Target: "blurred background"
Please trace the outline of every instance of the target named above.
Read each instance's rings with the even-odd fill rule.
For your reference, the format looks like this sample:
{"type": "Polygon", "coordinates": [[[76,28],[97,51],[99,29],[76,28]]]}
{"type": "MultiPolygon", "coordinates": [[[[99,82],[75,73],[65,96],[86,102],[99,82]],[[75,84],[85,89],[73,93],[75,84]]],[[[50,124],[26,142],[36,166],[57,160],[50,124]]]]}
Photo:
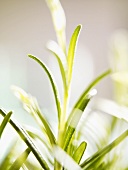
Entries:
{"type": "MultiPolygon", "coordinates": [[[[46,49],[46,43],[50,40],[56,40],[56,37],[52,22],[51,16],[45,0],[0,0],[0,105],[6,109],[19,110],[19,104],[17,100],[10,89],[10,85],[16,85],[22,88],[37,98],[41,107],[50,111],[54,102],[50,85],[46,75],[42,69],[33,61],[27,57],[27,54],[32,54],[38,57],[46,63],[52,71],[58,84],[61,94],[61,81],[59,75],[57,62],[46,49]]],[[[96,0],[98,1],[90,0],[91,1],[83,0],[60,0],[65,12],[67,21],[66,33],[67,39],[67,45],[75,28],[78,24],[82,24],[83,28],[79,40],[76,56],[73,77],[71,96],[70,104],[72,105],[88,83],[95,77],[110,67],[110,62],[112,59],[110,43],[113,36],[117,30],[128,28],[128,0],[96,0]]],[[[113,98],[113,83],[109,77],[103,80],[97,87],[99,97],[113,98]]]]}

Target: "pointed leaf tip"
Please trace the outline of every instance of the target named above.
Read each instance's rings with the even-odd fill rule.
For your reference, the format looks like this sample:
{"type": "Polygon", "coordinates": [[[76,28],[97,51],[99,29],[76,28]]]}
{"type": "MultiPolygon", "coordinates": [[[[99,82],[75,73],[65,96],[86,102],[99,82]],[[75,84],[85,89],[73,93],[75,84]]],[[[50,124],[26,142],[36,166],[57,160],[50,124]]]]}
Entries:
{"type": "Polygon", "coordinates": [[[82,26],[80,25],[78,25],[75,29],[72,35],[69,46],[67,59],[68,63],[68,86],[69,86],[71,81],[73,68],[74,59],[75,53],[77,46],[77,42],[79,37],[80,31],[82,26]]]}

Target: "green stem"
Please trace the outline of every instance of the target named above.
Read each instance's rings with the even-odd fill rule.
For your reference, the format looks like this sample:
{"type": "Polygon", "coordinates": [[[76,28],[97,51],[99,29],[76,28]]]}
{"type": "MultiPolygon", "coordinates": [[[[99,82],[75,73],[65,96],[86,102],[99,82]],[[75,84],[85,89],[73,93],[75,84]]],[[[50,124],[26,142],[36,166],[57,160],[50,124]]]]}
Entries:
{"type": "MultiPolygon", "coordinates": [[[[63,108],[60,120],[60,123],[58,129],[58,138],[57,143],[61,148],[63,145],[64,133],[66,121],[67,108],[68,102],[68,93],[67,89],[65,90],[64,91],[63,104],[63,108]]],[[[54,170],[62,170],[63,167],[55,160],[55,166],[54,170]]]]}

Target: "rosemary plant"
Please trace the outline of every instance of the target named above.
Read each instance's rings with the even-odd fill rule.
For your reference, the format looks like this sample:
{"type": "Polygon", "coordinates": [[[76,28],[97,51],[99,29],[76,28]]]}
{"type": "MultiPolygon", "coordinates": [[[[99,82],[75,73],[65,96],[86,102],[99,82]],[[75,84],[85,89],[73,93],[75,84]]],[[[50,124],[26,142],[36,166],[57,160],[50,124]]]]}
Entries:
{"type": "Polygon", "coordinates": [[[66,50],[66,40],[65,33],[66,21],[64,12],[59,0],[46,0],[47,3],[51,12],[52,17],[57,37],[58,43],[51,41],[46,45],[48,49],[55,57],[57,59],[63,84],[63,100],[61,101],[59,96],[59,92],[56,83],[52,74],[49,68],[45,64],[45,63],[35,56],[30,54],[27,56],[40,65],[45,72],[48,77],[51,84],[54,96],[56,109],[57,123],[57,136],[53,131],[51,126],[49,122],[45,117],[40,108],[37,101],[34,97],[27,93],[19,87],[13,86],[12,88],[15,94],[23,104],[23,108],[30,114],[34,117],[40,129],[41,130],[30,127],[21,125],[11,118],[12,112],[8,113],[2,109],[0,109],[0,113],[3,117],[0,127],[0,137],[1,137],[7,124],[10,123],[11,125],[19,135],[22,139],[21,143],[25,143],[26,148],[20,153],[16,150],[15,152],[15,143],[8,152],[8,153],[3,160],[0,165],[0,169],[3,170],[9,169],[10,170],[15,170],[42,169],[47,170],[51,169],[58,170],[71,170],[71,169],[75,170],[108,169],[108,164],[105,163],[103,157],[109,152],[128,136],[128,131],[126,131],[119,136],[119,137],[109,144],[103,148],[99,150],[88,158],[84,158],[84,154],[88,145],[85,139],[80,140],[81,132],[77,125],[81,123],[81,117],[86,114],[85,109],[93,96],[96,94],[96,90],[92,88],[102,79],[111,73],[111,70],[107,70],[90,83],[85,89],[76,102],[73,107],[69,112],[70,87],[72,78],[73,67],[73,63],[78,40],[82,26],[78,25],[75,29],[71,37],[68,50],[66,50]],[[30,159],[31,155],[35,156],[34,157],[34,162],[30,159]],[[13,151],[18,154],[15,156],[13,151]]]}

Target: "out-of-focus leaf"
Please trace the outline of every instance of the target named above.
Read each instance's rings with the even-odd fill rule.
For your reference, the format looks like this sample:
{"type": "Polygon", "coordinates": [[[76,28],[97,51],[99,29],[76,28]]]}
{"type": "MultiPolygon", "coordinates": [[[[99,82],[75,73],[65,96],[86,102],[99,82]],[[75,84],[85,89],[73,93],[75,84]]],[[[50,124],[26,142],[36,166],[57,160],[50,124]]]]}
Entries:
{"type": "Polygon", "coordinates": [[[66,20],[65,16],[64,11],[59,0],[46,0],[47,3],[50,10],[52,16],[53,22],[57,37],[58,41],[58,42],[60,46],[66,55],[66,39],[65,32],[66,24],[66,20]]]}
{"type": "Polygon", "coordinates": [[[82,26],[80,25],[78,25],[75,30],[71,38],[69,46],[67,59],[68,63],[68,85],[69,87],[72,75],[73,66],[74,60],[75,52],[77,45],[78,35],[79,37],[80,31],[82,26]]]}
{"type": "MultiPolygon", "coordinates": [[[[14,120],[10,119],[9,121],[12,126],[16,131],[22,139],[27,145],[31,150],[42,167],[43,168],[47,170],[49,170],[49,168],[46,162],[43,158],[43,157],[39,150],[35,145],[33,141],[32,141],[30,137],[24,128],[20,127],[22,126],[20,125],[14,120]]],[[[6,112],[1,109],[0,110],[0,114],[4,117],[6,116],[6,112]]]]}
{"type": "Polygon", "coordinates": [[[10,170],[19,170],[22,166],[28,157],[28,155],[29,155],[31,151],[30,148],[27,148],[15,161],[9,169],[10,170]]]}
{"type": "Polygon", "coordinates": [[[73,155],[73,159],[79,164],[86,149],[87,143],[86,142],[82,142],[78,147],[74,153],[73,155]]]}
{"type": "Polygon", "coordinates": [[[58,146],[54,146],[53,151],[54,156],[59,163],[62,164],[65,169],[69,170],[73,169],[71,170],[82,170],[80,166],[72,159],[74,158],[72,158],[62,149],[58,146]]]}
{"type": "Polygon", "coordinates": [[[42,114],[39,107],[36,99],[30,95],[29,95],[24,91],[20,88],[15,86],[12,87],[12,88],[15,93],[16,96],[20,99],[23,104],[24,109],[29,113],[33,115],[31,116],[34,116],[35,119],[40,126],[42,130],[42,126],[43,124],[45,128],[44,130],[43,128],[43,132],[45,130],[46,132],[45,134],[48,136],[50,141],[52,145],[56,143],[54,135],[51,129],[46,120],[42,114]]]}
{"type": "Polygon", "coordinates": [[[1,162],[0,163],[0,168],[1,170],[5,170],[5,169],[9,168],[12,162],[12,158],[14,157],[16,150],[15,145],[16,147],[16,141],[13,141],[13,142],[8,149],[6,154],[4,156],[1,162]]]}
{"type": "Polygon", "coordinates": [[[116,117],[120,119],[122,119],[128,122],[128,107],[123,106],[119,105],[115,102],[111,100],[105,99],[101,98],[103,99],[99,99],[95,100],[93,107],[94,108],[92,109],[99,110],[106,113],[116,117]]]}
{"type": "Polygon", "coordinates": [[[127,101],[128,95],[127,91],[128,83],[128,66],[127,62],[128,50],[128,31],[123,29],[124,30],[120,29],[122,30],[115,31],[114,35],[112,35],[110,43],[109,56],[110,54],[109,60],[111,67],[113,71],[112,77],[113,83],[113,92],[114,100],[118,103],[122,105],[128,106],[128,99],[127,101]]]}
{"type": "Polygon", "coordinates": [[[109,152],[122,142],[128,135],[128,130],[127,130],[123,133],[111,143],[102,149],[97,152],[87,159],[80,165],[83,169],[84,170],[88,170],[93,167],[94,169],[95,164],[109,152]]]}
{"type": "Polygon", "coordinates": [[[36,57],[32,55],[28,55],[29,57],[33,59],[44,69],[47,74],[48,77],[51,83],[54,94],[56,105],[58,113],[58,119],[60,123],[61,110],[61,106],[59,97],[57,87],[54,79],[53,78],[52,74],[51,73],[44,63],[39,59],[36,57]]]}
{"type": "Polygon", "coordinates": [[[3,132],[8,122],[9,121],[12,114],[12,112],[9,112],[4,118],[0,126],[0,139],[1,137],[3,132]]]}

